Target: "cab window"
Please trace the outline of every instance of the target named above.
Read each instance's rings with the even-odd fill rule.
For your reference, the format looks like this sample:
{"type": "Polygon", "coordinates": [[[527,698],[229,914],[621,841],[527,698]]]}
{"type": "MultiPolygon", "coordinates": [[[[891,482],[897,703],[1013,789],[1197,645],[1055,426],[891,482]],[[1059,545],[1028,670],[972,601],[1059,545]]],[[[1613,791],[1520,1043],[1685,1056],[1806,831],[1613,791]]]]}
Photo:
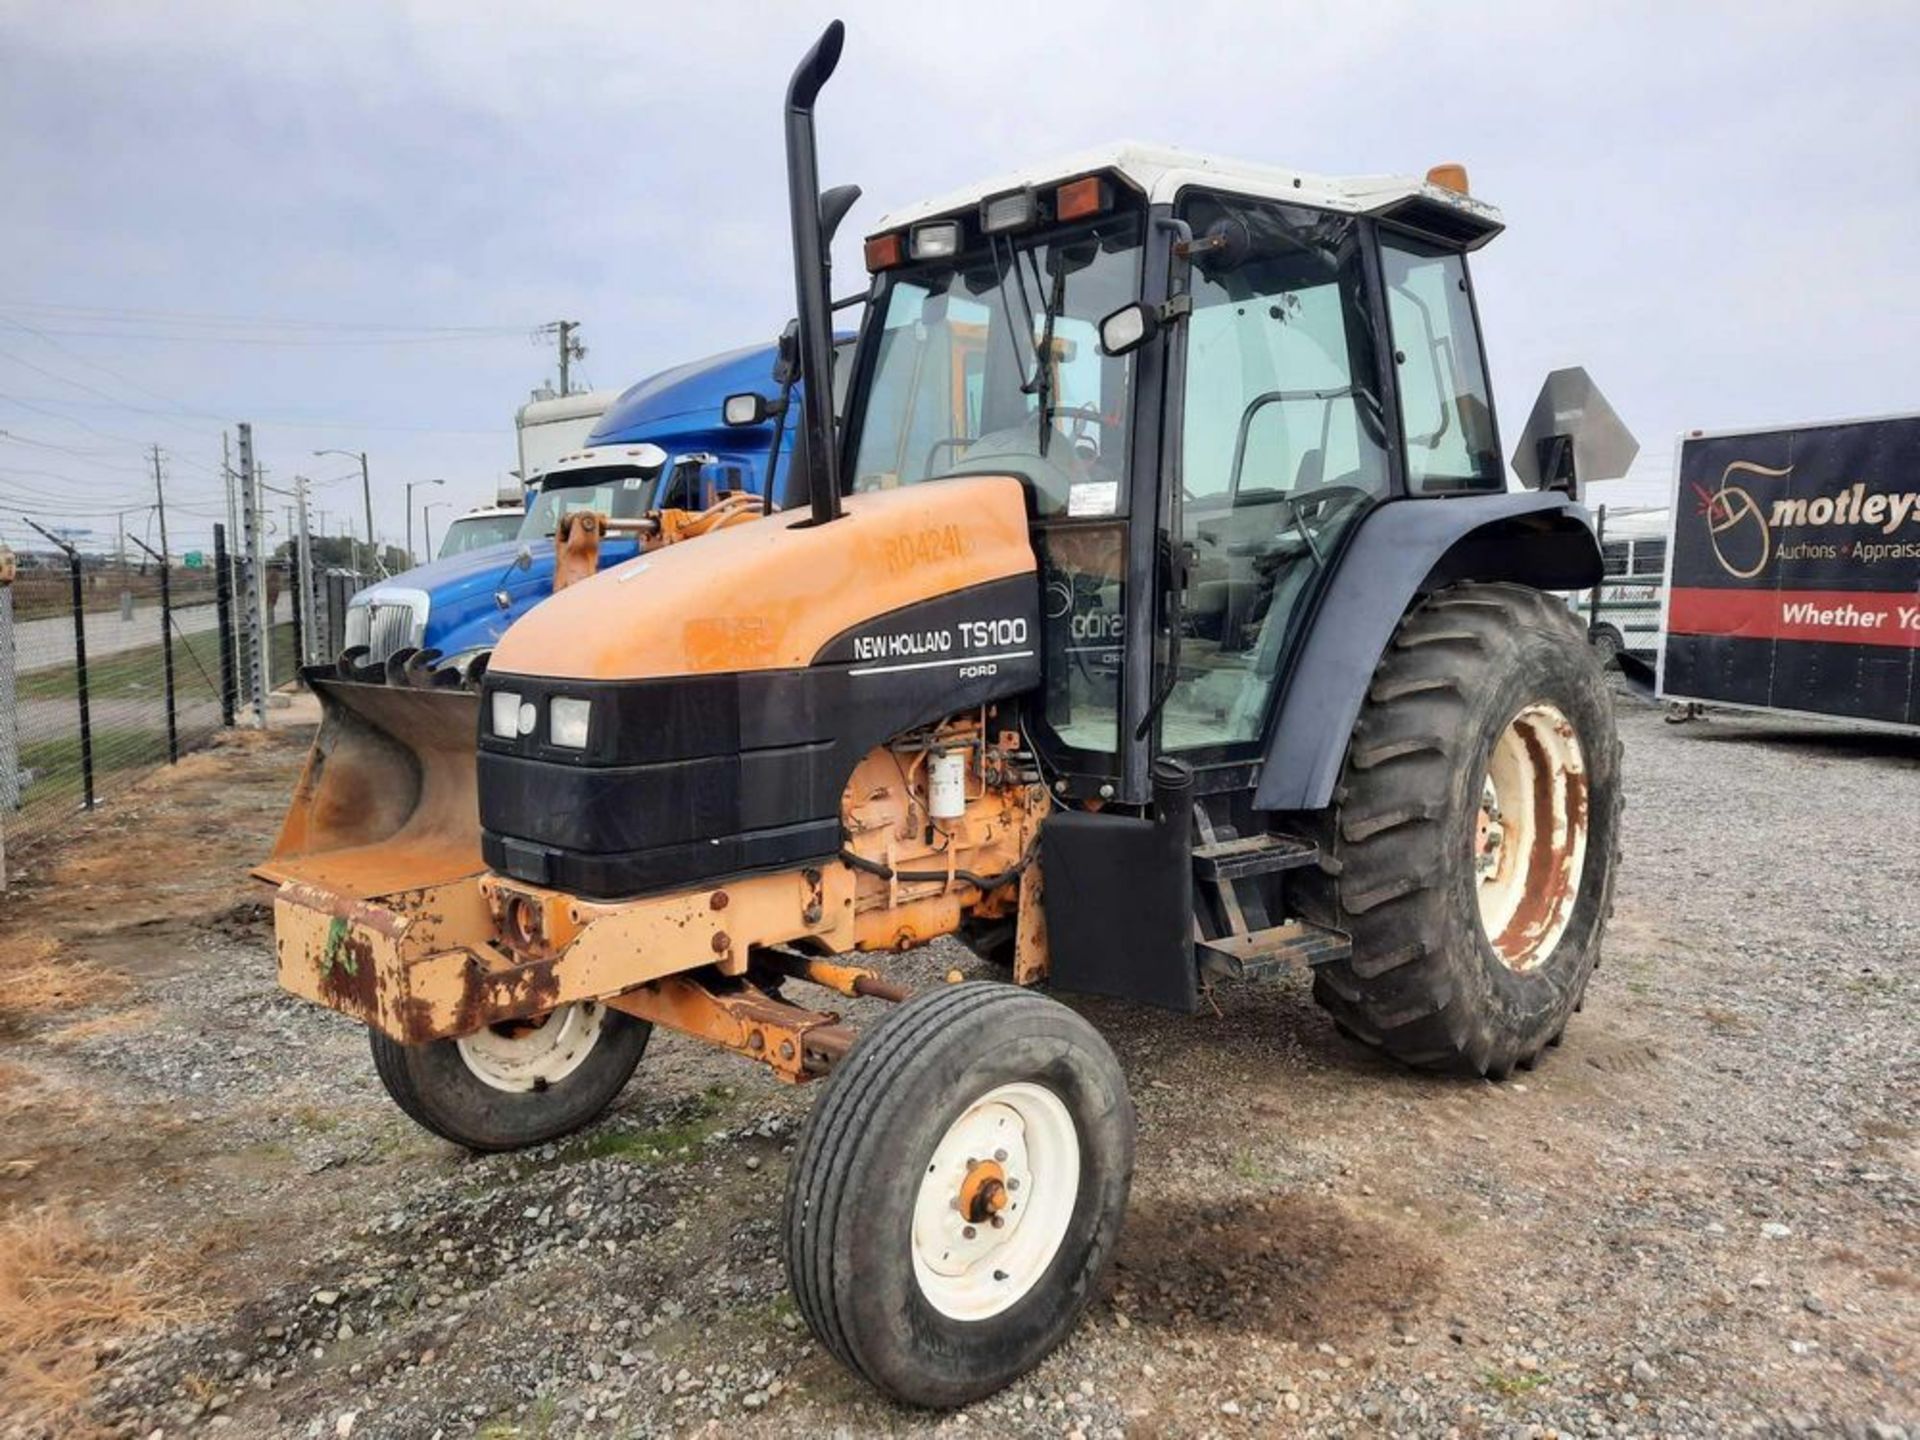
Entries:
{"type": "Polygon", "coordinates": [[[1404,237],[1383,234],[1381,252],[1398,385],[1409,487],[1415,495],[1505,489],[1504,474],[1494,439],[1491,407],[1463,256],[1404,237]]]}

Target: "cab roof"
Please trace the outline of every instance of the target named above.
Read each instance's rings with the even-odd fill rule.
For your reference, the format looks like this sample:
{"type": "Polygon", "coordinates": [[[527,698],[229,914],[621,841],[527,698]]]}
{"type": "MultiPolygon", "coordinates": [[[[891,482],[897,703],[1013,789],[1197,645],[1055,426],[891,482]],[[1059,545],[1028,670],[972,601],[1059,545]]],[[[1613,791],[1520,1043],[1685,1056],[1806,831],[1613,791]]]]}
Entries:
{"type": "Polygon", "coordinates": [[[1504,226],[1497,207],[1418,177],[1395,175],[1332,177],[1198,153],[1170,146],[1121,141],[1023,168],[977,185],[886,214],[870,233],[881,234],[928,219],[974,210],[983,199],[1027,187],[1040,188],[1096,172],[1115,173],[1153,204],[1171,204],[1185,187],[1202,186],[1348,213],[1403,217],[1417,226],[1476,249],[1497,234],[1504,226]]]}

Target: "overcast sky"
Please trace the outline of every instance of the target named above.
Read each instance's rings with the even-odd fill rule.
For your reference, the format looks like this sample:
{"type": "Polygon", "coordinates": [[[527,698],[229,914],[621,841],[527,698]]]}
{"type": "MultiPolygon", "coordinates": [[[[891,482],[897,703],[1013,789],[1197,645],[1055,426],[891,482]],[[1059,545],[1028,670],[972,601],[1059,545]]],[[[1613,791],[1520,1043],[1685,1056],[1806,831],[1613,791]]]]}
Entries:
{"type": "MultiPolygon", "coordinates": [[[[1920,410],[1920,4],[1607,5],[1204,4],[890,5],[300,4],[0,0],[0,430],[0,535],[19,543],[21,508],[113,533],[113,508],[145,504],[141,446],[165,449],[176,549],[205,540],[218,505],[221,429],[251,419],[270,481],[337,481],[350,467],[308,453],[323,446],[370,450],[379,531],[396,540],[405,527],[400,482],[442,476],[459,509],[484,500],[513,461],[512,412],[554,367],[534,328],[557,317],[582,320],[590,383],[620,387],[684,359],[772,337],[792,308],[778,117],[788,70],[828,17],[848,20],[847,52],[820,108],[824,181],[865,187],[841,248],[842,292],[857,280],[857,233],[886,210],[1048,155],[1127,136],[1323,172],[1413,172],[1458,159],[1510,227],[1474,263],[1507,445],[1549,368],[1584,363],[1643,442],[1635,498],[1663,491],[1678,430],[1920,410]]],[[[316,494],[336,517],[357,505],[357,476],[316,494]]]]}

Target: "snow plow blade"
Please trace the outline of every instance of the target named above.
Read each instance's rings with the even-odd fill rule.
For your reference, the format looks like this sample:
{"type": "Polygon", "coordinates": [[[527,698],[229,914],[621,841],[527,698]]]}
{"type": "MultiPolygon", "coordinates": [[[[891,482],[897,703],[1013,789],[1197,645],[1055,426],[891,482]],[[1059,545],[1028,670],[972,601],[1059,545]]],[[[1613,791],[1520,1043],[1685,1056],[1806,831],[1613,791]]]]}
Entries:
{"type": "Polygon", "coordinates": [[[471,690],[345,680],[335,673],[307,673],[322,706],[322,720],[272,854],[252,873],[275,883],[297,882],[353,901],[432,886],[485,871],[480,845],[476,774],[479,696],[471,690]]]}

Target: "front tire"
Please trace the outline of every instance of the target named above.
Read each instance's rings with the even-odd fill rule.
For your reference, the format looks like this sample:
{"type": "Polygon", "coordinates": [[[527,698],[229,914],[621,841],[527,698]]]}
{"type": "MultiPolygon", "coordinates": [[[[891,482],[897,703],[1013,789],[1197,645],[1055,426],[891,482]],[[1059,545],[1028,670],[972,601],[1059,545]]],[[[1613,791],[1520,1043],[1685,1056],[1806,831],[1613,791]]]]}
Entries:
{"type": "Polygon", "coordinates": [[[894,1399],[930,1407],[955,1407],[993,1393],[1036,1365],[1063,1341],[1092,1297],[1117,1242],[1133,1169],[1134,1113],[1121,1070],[1105,1042],[1084,1019],[1060,1003],[1009,985],[977,982],[942,988],[901,1005],[870,1030],[836,1071],[801,1135],[786,1197],[788,1277],[798,1307],[813,1333],[845,1366],[894,1399]]]}
{"type": "Polygon", "coordinates": [[[511,1151],[542,1144],[570,1134],[597,1119],[629,1080],[651,1038],[651,1024],[590,1000],[565,1006],[529,1021],[493,1027],[476,1035],[418,1045],[399,1044],[375,1029],[369,1031],[376,1071],[393,1101],[418,1124],[453,1143],[481,1152],[511,1151]]]}
{"type": "Polygon", "coordinates": [[[1611,909],[1619,849],[1620,754],[1610,694],[1578,620],[1548,594],[1517,585],[1463,584],[1440,591],[1405,616],[1378,668],[1363,706],[1323,838],[1321,867],[1301,888],[1306,916],[1352,935],[1352,955],[1315,971],[1314,997],[1347,1033],[1416,1066],[1499,1078],[1557,1040],[1584,995],[1611,909]]]}

